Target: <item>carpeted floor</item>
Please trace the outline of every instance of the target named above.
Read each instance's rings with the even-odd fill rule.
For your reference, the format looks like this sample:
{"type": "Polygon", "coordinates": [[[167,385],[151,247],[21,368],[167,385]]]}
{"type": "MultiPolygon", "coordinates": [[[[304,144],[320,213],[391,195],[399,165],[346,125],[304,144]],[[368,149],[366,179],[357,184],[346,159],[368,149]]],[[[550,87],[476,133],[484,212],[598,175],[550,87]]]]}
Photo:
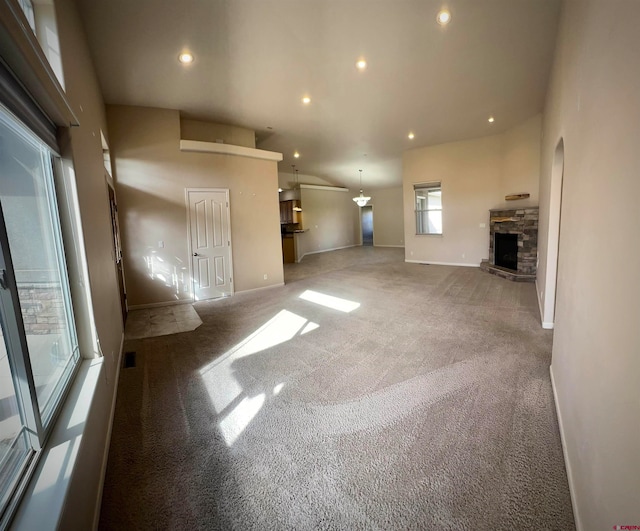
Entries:
{"type": "Polygon", "coordinates": [[[137,367],[122,369],[100,523],[100,529],[303,529],[502,529],[507,530],[575,529],[549,375],[552,334],[540,328],[534,285],[513,283],[471,268],[406,264],[400,249],[356,248],[305,257],[303,264],[286,266],[287,286],[194,305],[204,324],[192,332],[126,342],[126,350],[137,352],[137,367]]]}

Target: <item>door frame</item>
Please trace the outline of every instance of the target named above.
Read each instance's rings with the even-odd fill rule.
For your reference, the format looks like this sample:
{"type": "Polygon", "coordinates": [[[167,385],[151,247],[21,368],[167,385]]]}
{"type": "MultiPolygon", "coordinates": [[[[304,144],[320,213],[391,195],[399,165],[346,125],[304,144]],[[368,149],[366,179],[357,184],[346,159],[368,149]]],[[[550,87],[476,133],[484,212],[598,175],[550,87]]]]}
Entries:
{"type": "Polygon", "coordinates": [[[565,153],[564,138],[560,137],[556,145],[552,162],[549,198],[549,211],[548,220],[547,247],[544,296],[544,303],[540,300],[543,292],[537,292],[541,309],[542,328],[551,329],[555,327],[557,301],[557,291],[560,269],[560,250],[563,198],[565,181],[564,177],[565,167],[565,153]]]}
{"type": "Polygon", "coordinates": [[[230,292],[229,297],[234,296],[235,292],[234,272],[233,263],[233,248],[232,233],[230,211],[230,193],[228,188],[185,188],[185,201],[187,217],[187,235],[190,293],[190,300],[195,303],[195,289],[194,282],[192,253],[191,222],[189,194],[192,192],[224,192],[227,205],[227,224],[229,231],[229,256],[230,280],[230,292]]]}
{"type": "Polygon", "coordinates": [[[105,179],[107,187],[107,193],[109,204],[109,212],[113,237],[114,264],[119,287],[119,296],[121,304],[123,321],[123,326],[125,326],[129,310],[126,286],[126,280],[124,274],[124,268],[122,244],[120,229],[120,224],[118,215],[117,198],[115,187],[112,179],[108,172],[105,172],[105,179]]]}
{"type": "Polygon", "coordinates": [[[374,203],[370,203],[362,207],[358,207],[359,213],[358,211],[359,225],[359,230],[360,246],[364,246],[363,230],[362,221],[362,208],[371,207],[372,223],[372,247],[375,247],[375,238],[374,215],[374,203]]]}

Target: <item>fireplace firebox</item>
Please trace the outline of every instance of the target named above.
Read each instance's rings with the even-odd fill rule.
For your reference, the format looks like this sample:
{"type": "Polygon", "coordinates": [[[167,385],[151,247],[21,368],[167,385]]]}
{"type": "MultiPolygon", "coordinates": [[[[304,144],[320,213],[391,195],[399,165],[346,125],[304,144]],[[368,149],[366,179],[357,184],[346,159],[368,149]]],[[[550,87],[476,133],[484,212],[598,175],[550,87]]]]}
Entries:
{"type": "Polygon", "coordinates": [[[494,234],[495,242],[495,254],[494,261],[495,265],[507,268],[512,270],[517,271],[518,267],[518,234],[506,234],[497,232],[494,234]]]}

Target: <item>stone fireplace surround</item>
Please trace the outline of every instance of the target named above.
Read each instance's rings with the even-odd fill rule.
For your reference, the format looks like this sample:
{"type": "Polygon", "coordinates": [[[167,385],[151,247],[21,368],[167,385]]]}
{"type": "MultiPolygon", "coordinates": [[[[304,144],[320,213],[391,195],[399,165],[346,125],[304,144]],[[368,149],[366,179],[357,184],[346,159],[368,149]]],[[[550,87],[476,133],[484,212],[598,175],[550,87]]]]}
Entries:
{"type": "Polygon", "coordinates": [[[481,268],[486,271],[514,281],[535,281],[537,268],[537,240],[539,212],[538,206],[516,209],[496,209],[490,210],[490,230],[489,259],[482,261],[481,268]],[[510,234],[516,234],[518,247],[517,258],[517,270],[501,267],[495,264],[495,233],[510,234]]]}

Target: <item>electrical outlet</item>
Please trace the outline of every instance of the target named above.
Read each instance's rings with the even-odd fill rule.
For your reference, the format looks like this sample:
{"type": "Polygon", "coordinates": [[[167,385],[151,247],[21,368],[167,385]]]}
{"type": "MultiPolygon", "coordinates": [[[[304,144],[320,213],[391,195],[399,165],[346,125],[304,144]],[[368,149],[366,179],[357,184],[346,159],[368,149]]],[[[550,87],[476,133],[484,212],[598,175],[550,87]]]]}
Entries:
{"type": "Polygon", "coordinates": [[[160,248],[164,248],[164,241],[160,240],[159,242],[158,240],[158,247],[160,248]]]}
{"type": "Polygon", "coordinates": [[[486,223],[480,223],[479,226],[481,228],[486,228],[486,223]]]}
{"type": "Polygon", "coordinates": [[[263,277],[264,280],[267,280],[268,279],[268,275],[266,274],[264,274],[263,277]]]}
{"type": "Polygon", "coordinates": [[[464,259],[466,257],[464,252],[463,254],[462,252],[462,258],[464,259]]]}

